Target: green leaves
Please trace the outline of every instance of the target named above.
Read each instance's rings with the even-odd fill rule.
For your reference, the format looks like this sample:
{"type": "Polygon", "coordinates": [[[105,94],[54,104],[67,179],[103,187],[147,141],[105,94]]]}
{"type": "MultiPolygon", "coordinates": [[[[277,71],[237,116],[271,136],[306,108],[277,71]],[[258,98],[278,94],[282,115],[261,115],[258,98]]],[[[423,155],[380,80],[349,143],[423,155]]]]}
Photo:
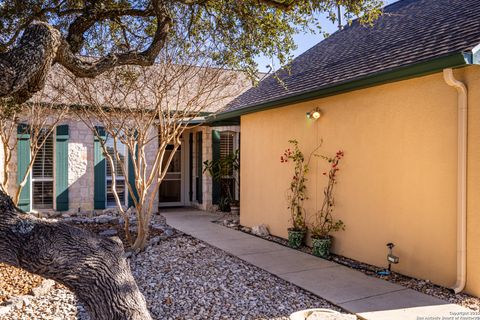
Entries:
{"type": "Polygon", "coordinates": [[[384,1],[378,0],[244,0],[240,1],[222,0],[95,0],[29,0],[27,1],[0,1],[0,52],[5,51],[13,45],[23,29],[34,20],[43,20],[58,28],[66,39],[69,35],[71,25],[80,18],[95,15],[97,19],[83,34],[80,53],[95,56],[103,56],[111,53],[143,51],[153,41],[156,29],[157,14],[151,9],[155,5],[164,7],[172,22],[167,46],[188,49],[187,43],[195,47],[202,47],[206,58],[213,60],[218,66],[244,70],[254,79],[257,71],[256,57],[260,55],[278,59],[281,65],[285,65],[291,60],[293,51],[296,47],[292,36],[298,32],[321,32],[320,15],[326,13],[333,20],[337,19],[337,4],[342,5],[345,21],[361,15],[361,23],[372,23],[381,12],[380,8],[384,1]]]}

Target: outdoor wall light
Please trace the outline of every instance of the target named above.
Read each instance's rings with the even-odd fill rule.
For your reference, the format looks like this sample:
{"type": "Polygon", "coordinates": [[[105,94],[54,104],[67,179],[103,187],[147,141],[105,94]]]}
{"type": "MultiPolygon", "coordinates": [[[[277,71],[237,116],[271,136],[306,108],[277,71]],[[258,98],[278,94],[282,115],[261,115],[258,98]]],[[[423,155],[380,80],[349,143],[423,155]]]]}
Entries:
{"type": "Polygon", "coordinates": [[[317,108],[314,109],[306,114],[308,119],[318,120],[321,116],[321,113],[319,109],[317,108]]]}

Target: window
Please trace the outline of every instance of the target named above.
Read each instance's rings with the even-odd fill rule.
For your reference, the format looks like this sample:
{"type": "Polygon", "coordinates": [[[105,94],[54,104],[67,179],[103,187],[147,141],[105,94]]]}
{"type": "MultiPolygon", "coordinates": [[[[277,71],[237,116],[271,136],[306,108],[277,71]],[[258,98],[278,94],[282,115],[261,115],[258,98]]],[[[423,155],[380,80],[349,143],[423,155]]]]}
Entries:
{"type": "Polygon", "coordinates": [[[233,142],[234,144],[234,135],[235,133],[230,131],[220,132],[220,157],[223,158],[233,153],[234,149],[233,142]]]}
{"type": "MultiPolygon", "coordinates": [[[[114,151],[114,144],[113,139],[108,139],[107,137],[106,144],[107,150],[109,155],[111,155],[114,163],[116,178],[116,190],[120,200],[121,204],[126,204],[127,192],[125,174],[122,170],[121,163],[118,161],[114,151]]],[[[106,158],[106,204],[107,207],[116,207],[116,202],[113,191],[112,184],[113,186],[112,169],[109,162],[106,158]]],[[[122,161],[125,168],[127,167],[126,163],[127,159],[127,150],[126,146],[117,141],[117,146],[120,157],[120,161],[122,161]]]]}
{"type": "MultiPolygon", "coordinates": [[[[224,159],[230,155],[234,153],[234,142],[235,132],[231,131],[225,131],[220,133],[220,159],[224,159]]],[[[236,192],[235,187],[235,179],[234,175],[233,168],[230,168],[228,175],[224,176],[222,179],[222,183],[223,187],[221,192],[221,196],[224,197],[234,196],[236,192]],[[227,194],[231,191],[231,195],[227,194]]]]}
{"type": "MultiPolygon", "coordinates": [[[[35,158],[32,169],[32,209],[53,209],[54,185],[54,146],[53,133],[47,139],[35,158]]],[[[41,134],[47,134],[46,130],[41,134]]],[[[43,140],[43,137],[39,138],[43,140]]]]}

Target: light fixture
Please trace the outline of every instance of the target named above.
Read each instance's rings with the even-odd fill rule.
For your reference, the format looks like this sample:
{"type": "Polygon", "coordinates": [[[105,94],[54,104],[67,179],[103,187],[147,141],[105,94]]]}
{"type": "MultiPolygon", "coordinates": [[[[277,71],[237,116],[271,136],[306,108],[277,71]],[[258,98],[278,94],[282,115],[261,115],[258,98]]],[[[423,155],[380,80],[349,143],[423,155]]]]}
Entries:
{"type": "Polygon", "coordinates": [[[317,108],[314,109],[306,114],[308,119],[318,120],[321,116],[321,113],[319,109],[317,108]]]}

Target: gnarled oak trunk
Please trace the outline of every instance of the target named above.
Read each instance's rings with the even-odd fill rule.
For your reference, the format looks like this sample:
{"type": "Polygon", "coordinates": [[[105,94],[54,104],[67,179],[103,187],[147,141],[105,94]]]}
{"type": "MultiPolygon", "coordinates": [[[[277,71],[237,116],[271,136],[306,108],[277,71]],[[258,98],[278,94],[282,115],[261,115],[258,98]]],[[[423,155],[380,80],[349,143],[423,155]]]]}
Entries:
{"type": "Polygon", "coordinates": [[[147,320],[152,319],[147,309],[145,300],[137,286],[124,255],[123,245],[118,238],[103,238],[88,231],[71,226],[64,223],[47,221],[38,219],[17,209],[9,197],[4,193],[0,191],[0,261],[21,268],[38,275],[58,281],[70,288],[85,305],[90,315],[93,320],[147,320]]]}

